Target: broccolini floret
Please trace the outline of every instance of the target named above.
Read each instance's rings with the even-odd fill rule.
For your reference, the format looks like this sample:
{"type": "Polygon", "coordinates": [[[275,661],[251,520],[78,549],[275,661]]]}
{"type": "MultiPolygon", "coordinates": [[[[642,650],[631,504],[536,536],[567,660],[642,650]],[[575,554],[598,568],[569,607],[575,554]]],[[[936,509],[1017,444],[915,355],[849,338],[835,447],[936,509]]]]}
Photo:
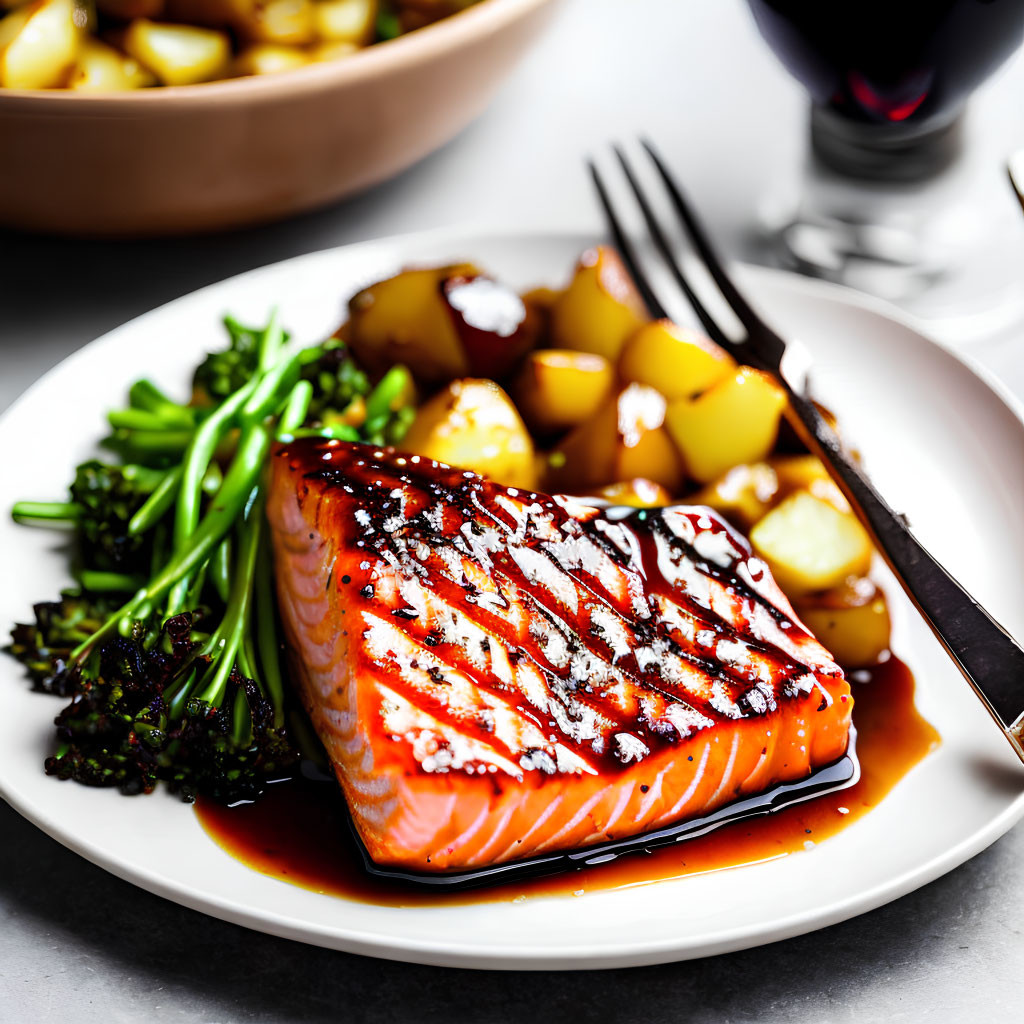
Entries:
{"type": "Polygon", "coordinates": [[[196,372],[192,402],[177,404],[145,379],[131,386],[128,408],[108,413],[112,434],[102,443],[122,456],[121,466],[93,460],[79,465],[68,503],[20,503],[12,511],[17,520],[40,523],[62,521],[75,528],[77,591],[35,608],[35,623],[16,625],[8,651],[24,663],[36,688],[73,698],[57,718],[58,750],[46,763],[47,773],[89,785],[115,786],[127,794],[150,792],[161,781],[188,800],[201,793],[226,802],[255,798],[270,779],[288,770],[299,756],[285,725],[288,715],[264,514],[263,469],[273,438],[311,433],[376,443],[397,440],[408,425],[415,397],[409,372],[398,366],[373,387],[340,340],[294,352],[275,317],[265,329],[253,330],[228,317],[229,347],[207,357],[196,372]]]}

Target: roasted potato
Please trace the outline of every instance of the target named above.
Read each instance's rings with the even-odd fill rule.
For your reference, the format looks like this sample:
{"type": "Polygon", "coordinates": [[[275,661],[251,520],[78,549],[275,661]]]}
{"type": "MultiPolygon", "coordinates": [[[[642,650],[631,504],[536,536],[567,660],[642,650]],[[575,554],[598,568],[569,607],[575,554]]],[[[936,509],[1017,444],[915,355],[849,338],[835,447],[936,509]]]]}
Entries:
{"type": "Polygon", "coordinates": [[[601,246],[587,251],[581,256],[570,284],[553,305],[551,316],[551,340],[554,347],[594,353],[616,363],[627,339],[649,320],[642,299],[617,253],[608,247],[601,246]]]}
{"type": "Polygon", "coordinates": [[[570,429],[592,417],[611,395],[614,383],[614,372],[609,362],[601,356],[568,350],[544,349],[529,353],[510,390],[516,405],[531,431],[539,435],[553,434],[570,429]]]}
{"type": "Polygon", "coordinates": [[[83,38],[83,32],[75,23],[75,5],[73,0],[36,0],[23,7],[17,8],[0,20],[0,86],[19,89],[53,88],[64,85],[75,63],[83,38]]]}
{"type": "Polygon", "coordinates": [[[377,0],[320,0],[314,6],[314,28],[318,38],[326,41],[351,43],[362,47],[373,41],[377,11],[377,0]]]}
{"type": "Polygon", "coordinates": [[[708,506],[719,512],[733,524],[747,531],[768,512],[778,495],[779,485],[777,474],[771,465],[765,461],[731,467],[719,478],[687,498],[688,503],[708,506]]]}
{"type": "Polygon", "coordinates": [[[505,485],[530,490],[537,486],[535,454],[532,440],[513,404],[504,391],[492,381],[469,378],[455,381],[421,406],[412,424],[401,443],[403,449],[450,465],[472,470],[505,485]]]}
{"type": "Polygon", "coordinates": [[[208,81],[224,75],[229,68],[231,57],[231,46],[229,38],[225,33],[211,29],[154,22],[147,19],[136,19],[130,23],[123,35],[124,50],[151,72],[165,85],[185,85],[208,81]]]}
{"type": "Polygon", "coordinates": [[[165,12],[165,0],[95,0],[96,8],[102,13],[115,18],[127,20],[140,17],[152,19],[161,17],[165,12]]]}
{"type": "Polygon", "coordinates": [[[769,460],[777,476],[779,485],[779,497],[783,497],[798,490],[806,490],[818,497],[829,502],[841,511],[846,512],[850,510],[848,502],[837,485],[833,481],[823,463],[814,455],[778,456],[769,460]]]}
{"type": "Polygon", "coordinates": [[[67,88],[78,91],[122,91],[148,87],[156,84],[155,76],[132,58],[96,39],[87,38],[82,45],[74,68],[67,83],[67,88]]]}
{"type": "Polygon", "coordinates": [[[243,28],[247,20],[252,19],[259,4],[259,0],[164,0],[167,17],[179,22],[210,27],[231,27],[237,29],[243,28]]]}
{"type": "Polygon", "coordinates": [[[672,497],[662,486],[650,480],[639,478],[615,483],[599,489],[595,496],[614,506],[628,506],[642,508],[663,507],[672,503],[672,497]]]}
{"type": "Polygon", "coordinates": [[[371,374],[379,374],[395,363],[407,365],[419,382],[430,385],[469,375],[502,379],[536,342],[540,328],[539,315],[511,290],[483,274],[470,264],[437,268],[408,270],[359,292],[350,302],[349,341],[357,358],[371,374]]]}
{"type": "Polygon", "coordinates": [[[700,483],[710,483],[735,465],[760,461],[769,454],[777,436],[779,421],[786,403],[785,393],[769,376],[749,367],[741,367],[697,397],[678,399],[669,405],[665,418],[666,426],[681,455],[688,474],[700,483]]]}
{"type": "Polygon", "coordinates": [[[612,481],[645,478],[663,487],[671,494],[678,494],[684,478],[679,456],[665,428],[666,401],[657,390],[638,384],[632,384],[605,402],[595,415],[575,428],[549,456],[545,483],[548,489],[583,495],[612,481]]]}
{"type": "Polygon", "coordinates": [[[250,40],[285,45],[302,45],[312,43],[317,40],[316,12],[313,0],[260,0],[248,11],[237,17],[233,24],[237,31],[250,40]]]}
{"type": "Polygon", "coordinates": [[[655,387],[670,401],[697,396],[735,371],[737,363],[728,353],[698,331],[679,327],[667,319],[643,325],[626,343],[619,362],[619,373],[626,382],[635,382],[655,387]]]}
{"type": "Polygon", "coordinates": [[[238,76],[259,75],[277,73],[306,65],[314,58],[303,48],[266,43],[255,43],[244,48],[233,61],[233,73],[238,76]]]}
{"type": "Polygon", "coordinates": [[[801,598],[795,605],[798,615],[844,668],[853,669],[875,665],[890,645],[891,623],[885,595],[868,579],[863,577],[852,577],[833,589],[801,598]]]}
{"type": "Polygon", "coordinates": [[[750,541],[755,551],[768,565],[780,586],[792,600],[803,594],[837,587],[849,577],[866,575],[871,563],[873,550],[869,536],[852,513],[839,511],[833,504],[806,491],[798,491],[788,497],[761,519],[750,532],[750,541]]]}
{"type": "Polygon", "coordinates": [[[323,62],[342,59],[359,51],[361,47],[351,42],[339,41],[319,43],[303,50],[308,56],[310,62],[323,62]]]}
{"type": "Polygon", "coordinates": [[[421,384],[435,384],[466,376],[469,372],[469,364],[442,290],[445,279],[458,276],[471,277],[480,272],[469,263],[445,267],[407,270],[374,284],[355,295],[349,303],[350,318],[347,335],[354,354],[364,368],[373,375],[380,375],[397,362],[406,365],[421,384]]]}
{"type": "MultiPolygon", "coordinates": [[[[314,62],[342,59],[382,39],[388,39],[477,3],[482,0],[397,0],[397,7],[383,6],[379,0],[0,0],[0,88],[63,88],[98,91],[121,90],[150,85],[188,85],[225,77],[259,75],[294,69],[314,62]],[[103,43],[144,66],[154,79],[136,75],[131,65],[119,67],[103,43]],[[188,34],[193,28],[223,32],[230,53],[225,54],[222,38],[188,34]],[[84,52],[83,43],[95,43],[84,52]]],[[[546,328],[545,312],[537,307],[541,324],[546,328]]]]}
{"type": "Polygon", "coordinates": [[[442,283],[442,293],[468,364],[470,375],[502,380],[519,364],[525,354],[536,345],[541,329],[541,317],[535,308],[529,306],[513,290],[485,275],[450,275],[442,283]]]}

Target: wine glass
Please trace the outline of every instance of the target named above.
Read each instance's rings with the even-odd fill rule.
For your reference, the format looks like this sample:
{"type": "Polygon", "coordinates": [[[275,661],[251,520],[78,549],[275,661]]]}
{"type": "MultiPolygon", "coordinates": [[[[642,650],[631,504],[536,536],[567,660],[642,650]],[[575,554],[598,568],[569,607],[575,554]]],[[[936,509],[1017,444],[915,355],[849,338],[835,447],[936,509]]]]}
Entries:
{"type": "Polygon", "coordinates": [[[930,322],[940,335],[960,340],[993,332],[1024,315],[1024,223],[1013,212],[1010,193],[996,184],[1002,168],[979,167],[977,158],[964,143],[964,113],[970,93],[1011,56],[1024,38],[1024,0],[747,0],[757,26],[782,63],[807,89],[811,97],[810,155],[794,195],[776,206],[766,223],[777,259],[790,268],[854,286],[891,300],[930,322]]]}

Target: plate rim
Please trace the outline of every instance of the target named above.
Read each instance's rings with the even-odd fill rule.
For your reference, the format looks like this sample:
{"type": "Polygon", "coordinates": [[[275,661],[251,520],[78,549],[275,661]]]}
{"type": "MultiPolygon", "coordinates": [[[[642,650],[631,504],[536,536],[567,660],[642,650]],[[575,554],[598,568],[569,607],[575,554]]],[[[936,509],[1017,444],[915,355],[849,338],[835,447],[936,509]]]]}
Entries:
{"type": "MultiPolygon", "coordinates": [[[[245,905],[241,900],[196,891],[187,885],[105,853],[96,842],[69,836],[53,816],[38,810],[11,790],[8,780],[0,774],[0,796],[26,820],[76,854],[121,879],[191,909],[262,932],[343,951],[406,962],[477,969],[604,969],[679,961],[764,945],[830,926],[886,904],[940,877],[988,847],[1024,817],[1024,791],[984,826],[934,857],[870,888],[831,903],[825,910],[802,910],[772,920],[769,926],[744,924],[703,933],[699,938],[669,938],[631,943],[623,949],[575,944],[569,954],[557,945],[481,953],[468,939],[462,944],[403,935],[397,940],[350,927],[343,929],[245,905]]],[[[125,331],[139,330],[148,318],[159,318],[172,306],[188,303],[236,282],[290,265],[360,249],[400,253],[435,244],[448,247],[471,243],[596,244],[601,234],[574,229],[544,230],[499,226],[441,228],[377,237],[305,253],[261,265],[195,289],[129,319],[69,354],[30,385],[0,416],[0,429],[58,373],[95,357],[97,347],[125,331]]],[[[1024,404],[996,375],[975,358],[928,335],[919,322],[887,302],[836,284],[808,279],[781,269],[736,263],[743,277],[762,278],[790,293],[855,307],[895,322],[947,356],[983,384],[1012,416],[1024,434],[1024,404]]]]}

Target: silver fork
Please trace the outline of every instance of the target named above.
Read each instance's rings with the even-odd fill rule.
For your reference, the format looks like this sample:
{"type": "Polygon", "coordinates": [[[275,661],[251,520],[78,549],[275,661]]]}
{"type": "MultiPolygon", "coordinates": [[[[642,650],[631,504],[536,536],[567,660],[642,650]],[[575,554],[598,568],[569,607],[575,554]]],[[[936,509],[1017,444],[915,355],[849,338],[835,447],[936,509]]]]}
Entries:
{"type": "MultiPolygon", "coordinates": [[[[614,148],[657,251],[710,337],[740,361],[772,374],[786,391],[803,441],[824,463],[896,577],[1020,758],[1024,762],[1024,650],[912,535],[904,518],[892,510],[848,453],[838,435],[807,396],[791,384],[783,367],[788,344],[754,312],[727,274],[680,187],[652,145],[644,140],[642,145],[666,191],[667,198],[695,252],[743,330],[730,336],[708,309],[678,258],[633,165],[619,146],[614,148]]],[[[613,239],[653,317],[668,316],[643,266],[639,252],[624,227],[625,216],[616,210],[610,191],[594,162],[589,166],[613,239]]]]}

